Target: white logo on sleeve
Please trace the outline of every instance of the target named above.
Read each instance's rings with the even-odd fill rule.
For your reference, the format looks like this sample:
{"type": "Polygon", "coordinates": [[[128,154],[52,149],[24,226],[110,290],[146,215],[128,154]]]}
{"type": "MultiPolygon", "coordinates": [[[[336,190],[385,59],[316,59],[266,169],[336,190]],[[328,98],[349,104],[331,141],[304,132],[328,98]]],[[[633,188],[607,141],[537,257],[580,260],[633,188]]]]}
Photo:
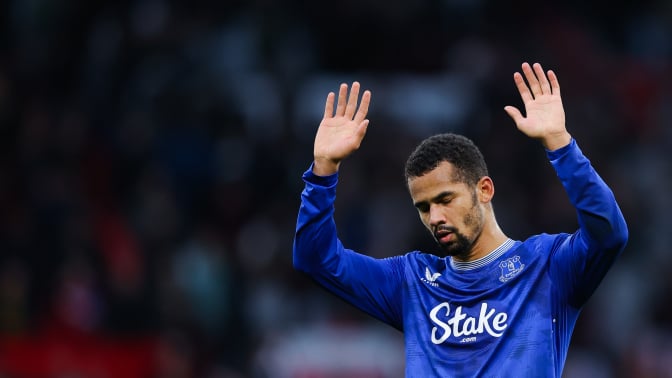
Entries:
{"type": "Polygon", "coordinates": [[[424,282],[434,287],[438,287],[439,286],[437,282],[436,281],[441,275],[441,273],[433,273],[428,269],[430,268],[426,267],[425,272],[425,277],[421,279],[424,282]]]}
{"type": "Polygon", "coordinates": [[[486,302],[481,303],[480,311],[477,317],[470,316],[463,312],[463,306],[457,306],[451,315],[450,303],[444,302],[436,306],[431,310],[429,315],[431,320],[435,325],[432,329],[431,334],[431,341],[435,344],[441,344],[448,340],[451,336],[460,339],[459,341],[463,343],[476,341],[476,336],[480,335],[485,333],[493,337],[501,337],[508,326],[507,322],[508,316],[506,312],[498,312],[493,308],[489,308],[486,302]]]}

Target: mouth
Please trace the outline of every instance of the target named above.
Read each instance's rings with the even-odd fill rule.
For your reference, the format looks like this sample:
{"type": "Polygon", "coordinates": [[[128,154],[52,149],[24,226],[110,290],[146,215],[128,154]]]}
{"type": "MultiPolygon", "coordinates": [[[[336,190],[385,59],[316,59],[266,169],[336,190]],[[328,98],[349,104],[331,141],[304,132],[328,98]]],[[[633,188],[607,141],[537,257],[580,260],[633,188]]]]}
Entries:
{"type": "Polygon", "coordinates": [[[437,230],[434,234],[436,240],[441,243],[443,244],[448,243],[454,238],[454,232],[447,230],[437,230]]]}

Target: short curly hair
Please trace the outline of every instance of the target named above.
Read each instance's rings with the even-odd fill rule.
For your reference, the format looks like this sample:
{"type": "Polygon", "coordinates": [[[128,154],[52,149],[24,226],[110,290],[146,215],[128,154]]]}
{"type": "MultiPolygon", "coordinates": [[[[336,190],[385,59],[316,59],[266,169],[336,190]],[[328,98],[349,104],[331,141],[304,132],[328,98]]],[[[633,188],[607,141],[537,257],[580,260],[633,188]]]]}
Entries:
{"type": "Polygon", "coordinates": [[[441,163],[445,161],[450,163],[455,167],[457,176],[455,179],[470,185],[475,185],[484,176],[488,176],[488,170],[482,153],[472,140],[462,135],[451,133],[444,133],[432,136],[422,141],[416,148],[409,157],[405,166],[405,175],[406,181],[413,178],[422,176],[435,168],[441,163]]]}

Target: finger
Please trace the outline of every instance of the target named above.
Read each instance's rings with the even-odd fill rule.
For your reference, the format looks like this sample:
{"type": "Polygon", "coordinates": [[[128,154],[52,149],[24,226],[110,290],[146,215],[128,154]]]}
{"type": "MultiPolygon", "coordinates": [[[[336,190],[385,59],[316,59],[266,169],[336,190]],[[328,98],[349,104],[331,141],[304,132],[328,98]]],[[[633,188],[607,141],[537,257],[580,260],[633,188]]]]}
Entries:
{"type": "Polygon", "coordinates": [[[368,127],[369,121],[370,120],[363,120],[358,126],[356,130],[356,142],[355,149],[358,149],[361,145],[363,139],[366,133],[368,127]]]}
{"type": "Polygon", "coordinates": [[[533,66],[534,72],[539,82],[542,94],[551,94],[551,88],[548,80],[544,72],[542,67],[539,63],[535,63],[533,66]]]}
{"type": "Polygon", "coordinates": [[[357,132],[360,142],[361,144],[361,141],[364,137],[368,128],[369,122],[368,118],[367,120],[363,120],[359,125],[357,132]]]}
{"type": "Polygon", "coordinates": [[[354,120],[356,123],[360,123],[365,119],[368,112],[371,96],[371,92],[367,90],[363,93],[362,98],[359,107],[359,108],[355,116],[354,120]]]}
{"type": "Polygon", "coordinates": [[[346,104],[346,98],[348,86],[344,83],[340,85],[339,91],[338,98],[335,116],[343,116],[345,112],[346,104]]]}
{"type": "Polygon", "coordinates": [[[550,82],[550,86],[553,94],[558,95],[560,95],[560,88],[559,81],[554,71],[550,70],[548,72],[548,77],[550,82]]]}
{"type": "Polygon", "coordinates": [[[523,72],[528,83],[532,94],[535,98],[542,93],[540,85],[535,74],[530,65],[526,62],[527,63],[523,63],[522,68],[523,72]]]}
{"type": "Polygon", "coordinates": [[[323,118],[329,118],[333,117],[333,109],[335,94],[332,92],[330,92],[327,97],[326,101],[324,114],[323,118]]]}
{"type": "Polygon", "coordinates": [[[533,100],[533,97],[531,93],[529,88],[525,82],[522,75],[520,73],[516,72],[515,74],[514,72],[514,81],[518,90],[523,101],[523,103],[528,103],[528,102],[533,100]]]}
{"type": "Polygon", "coordinates": [[[517,125],[519,125],[524,119],[523,115],[522,114],[518,108],[511,106],[505,106],[504,109],[507,113],[512,119],[515,123],[517,125]]]}
{"type": "Polygon", "coordinates": [[[359,94],[360,84],[355,81],[352,85],[349,96],[347,105],[345,110],[345,114],[346,118],[351,119],[355,113],[356,108],[357,110],[357,105],[359,94]]]}

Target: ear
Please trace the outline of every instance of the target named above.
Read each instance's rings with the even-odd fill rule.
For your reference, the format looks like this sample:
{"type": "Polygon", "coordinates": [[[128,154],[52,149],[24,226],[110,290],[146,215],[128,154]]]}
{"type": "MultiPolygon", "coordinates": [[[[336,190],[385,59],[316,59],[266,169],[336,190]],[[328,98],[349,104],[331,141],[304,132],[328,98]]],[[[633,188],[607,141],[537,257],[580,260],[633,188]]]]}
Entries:
{"type": "Polygon", "coordinates": [[[488,176],[483,176],[478,182],[476,186],[478,197],[480,202],[485,203],[490,202],[494,196],[495,191],[494,186],[492,179],[488,176]]]}

